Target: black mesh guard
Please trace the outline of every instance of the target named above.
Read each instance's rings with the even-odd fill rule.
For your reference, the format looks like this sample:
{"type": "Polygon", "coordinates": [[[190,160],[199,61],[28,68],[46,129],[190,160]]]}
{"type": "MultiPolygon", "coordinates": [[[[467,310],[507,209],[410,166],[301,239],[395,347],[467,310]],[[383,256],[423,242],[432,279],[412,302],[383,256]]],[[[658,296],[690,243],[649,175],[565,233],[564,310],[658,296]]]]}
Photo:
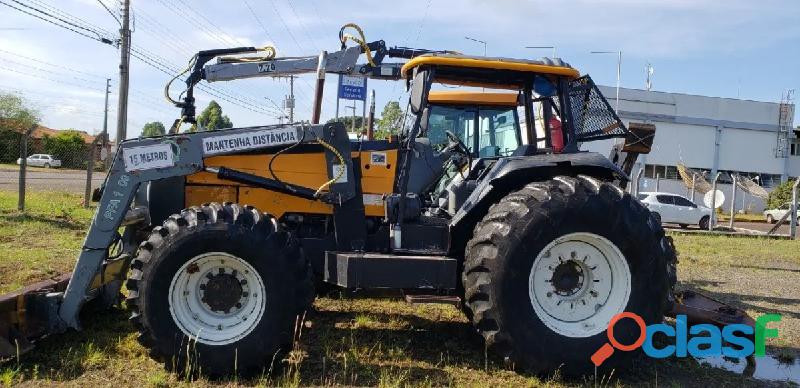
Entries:
{"type": "Polygon", "coordinates": [[[626,137],[628,130],[590,77],[586,75],[569,82],[568,95],[570,102],[573,124],[577,141],[582,142],[621,137],[626,137]]]}

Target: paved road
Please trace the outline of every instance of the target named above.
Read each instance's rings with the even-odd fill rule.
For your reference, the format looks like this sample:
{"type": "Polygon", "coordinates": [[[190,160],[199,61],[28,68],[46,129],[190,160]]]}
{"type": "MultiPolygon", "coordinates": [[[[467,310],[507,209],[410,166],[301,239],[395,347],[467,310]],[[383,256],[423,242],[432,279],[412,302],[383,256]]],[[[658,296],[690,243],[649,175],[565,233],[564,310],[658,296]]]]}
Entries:
{"type": "MultiPolygon", "coordinates": [[[[63,191],[81,193],[85,190],[86,176],[86,172],[77,170],[55,170],[51,171],[29,171],[26,175],[26,186],[28,190],[44,190],[63,191]]],[[[19,171],[0,171],[0,190],[18,190],[18,181],[19,171]]],[[[105,173],[95,172],[92,177],[92,188],[99,187],[105,178],[105,173]]]]}

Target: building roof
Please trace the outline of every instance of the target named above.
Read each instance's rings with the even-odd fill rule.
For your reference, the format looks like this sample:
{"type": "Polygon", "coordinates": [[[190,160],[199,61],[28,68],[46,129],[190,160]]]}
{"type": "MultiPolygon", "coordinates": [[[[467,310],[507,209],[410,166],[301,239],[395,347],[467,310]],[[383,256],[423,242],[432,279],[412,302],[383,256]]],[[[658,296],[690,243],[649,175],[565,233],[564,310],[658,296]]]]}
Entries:
{"type": "MultiPolygon", "coordinates": [[[[31,138],[38,139],[44,138],[46,136],[55,136],[64,131],[50,128],[42,126],[37,126],[35,130],[31,134],[31,138]]],[[[76,130],[71,130],[79,134],[84,142],[88,144],[95,140],[95,136],[91,135],[84,131],[76,130]]]]}
{"type": "Polygon", "coordinates": [[[512,93],[490,92],[470,91],[431,91],[428,98],[429,103],[441,104],[464,105],[481,105],[504,106],[514,107],[518,105],[518,93],[512,93]]]}

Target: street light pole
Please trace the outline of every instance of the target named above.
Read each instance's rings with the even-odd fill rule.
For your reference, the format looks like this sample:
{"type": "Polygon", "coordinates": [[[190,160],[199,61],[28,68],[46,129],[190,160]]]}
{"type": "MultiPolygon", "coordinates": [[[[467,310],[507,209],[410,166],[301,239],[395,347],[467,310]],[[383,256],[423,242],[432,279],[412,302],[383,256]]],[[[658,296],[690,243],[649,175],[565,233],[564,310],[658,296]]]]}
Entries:
{"type": "Polygon", "coordinates": [[[618,113],[619,107],[619,97],[620,85],[621,71],[622,51],[621,50],[617,51],[591,51],[590,54],[617,54],[618,58],[617,62],[616,75],[616,95],[615,108],[615,112],[618,113]]]}
{"type": "Polygon", "coordinates": [[[552,49],[552,54],[551,58],[556,58],[556,46],[527,46],[524,48],[531,49],[552,49]]]}
{"type": "Polygon", "coordinates": [[[484,48],[484,51],[483,56],[485,57],[487,54],[487,42],[482,40],[477,39],[465,36],[465,39],[473,41],[479,43],[483,44],[484,48]]]}

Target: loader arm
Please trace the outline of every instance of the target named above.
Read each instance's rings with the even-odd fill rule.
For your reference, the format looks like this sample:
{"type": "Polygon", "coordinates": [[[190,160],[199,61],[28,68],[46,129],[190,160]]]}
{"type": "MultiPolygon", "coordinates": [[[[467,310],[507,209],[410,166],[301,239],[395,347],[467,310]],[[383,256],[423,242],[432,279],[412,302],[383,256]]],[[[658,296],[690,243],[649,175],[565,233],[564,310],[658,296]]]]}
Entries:
{"type": "MultiPolygon", "coordinates": [[[[69,328],[80,329],[79,313],[85,302],[97,296],[103,284],[120,280],[127,270],[127,260],[109,256],[109,248],[117,241],[119,227],[143,220],[141,208],[131,206],[137,196],[142,194],[141,185],[152,181],[188,175],[203,171],[214,173],[221,179],[244,182],[254,186],[281,190],[285,193],[332,204],[334,208],[346,206],[349,202],[362,200],[356,193],[356,182],[352,179],[335,180],[338,176],[353,177],[353,167],[350,155],[350,143],[344,126],[340,123],[321,125],[278,125],[180,134],[146,139],[129,140],[121,143],[103,187],[102,195],[71,277],[63,276],[11,294],[0,296],[0,358],[11,357],[18,351],[31,349],[29,340],[42,335],[61,332],[69,328]],[[230,169],[204,166],[204,158],[210,156],[282,148],[300,143],[318,143],[324,145],[330,186],[324,192],[319,188],[304,188],[230,169]],[[347,171],[339,176],[343,163],[347,171]]],[[[131,277],[140,276],[133,268],[131,277]]],[[[129,247],[131,252],[137,247],[129,247]]]]}

